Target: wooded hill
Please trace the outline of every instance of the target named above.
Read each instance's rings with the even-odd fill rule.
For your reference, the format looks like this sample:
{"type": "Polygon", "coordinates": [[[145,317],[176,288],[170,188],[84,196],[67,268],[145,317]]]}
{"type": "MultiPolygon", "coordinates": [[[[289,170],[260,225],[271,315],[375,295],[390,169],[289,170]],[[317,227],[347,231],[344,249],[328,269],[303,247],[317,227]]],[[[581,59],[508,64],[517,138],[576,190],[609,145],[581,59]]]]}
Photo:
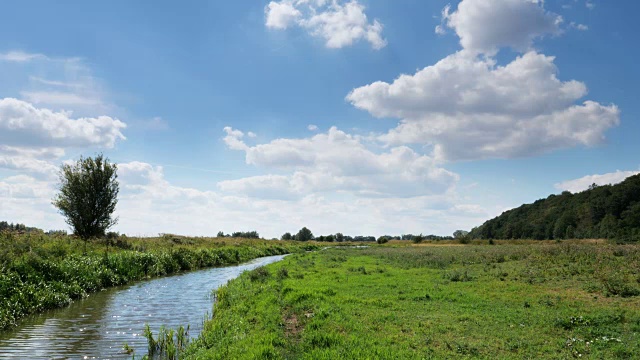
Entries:
{"type": "Polygon", "coordinates": [[[541,199],[531,204],[526,204],[503,213],[499,216],[470,231],[471,238],[494,239],[540,239],[599,238],[617,239],[624,241],[640,241],[640,174],[626,178],[622,183],[614,185],[591,185],[589,189],[575,194],[566,191],[559,195],[551,195],[545,199],[541,199]]]}

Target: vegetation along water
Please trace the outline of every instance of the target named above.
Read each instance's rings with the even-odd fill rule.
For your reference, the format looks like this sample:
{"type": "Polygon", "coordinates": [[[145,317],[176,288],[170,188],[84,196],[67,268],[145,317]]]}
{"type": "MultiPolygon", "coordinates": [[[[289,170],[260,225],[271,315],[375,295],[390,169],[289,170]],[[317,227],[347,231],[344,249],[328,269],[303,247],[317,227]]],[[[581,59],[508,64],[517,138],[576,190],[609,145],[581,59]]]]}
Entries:
{"type": "Polygon", "coordinates": [[[283,254],[319,248],[314,245],[295,242],[226,238],[222,239],[208,238],[192,238],[170,235],[154,238],[131,238],[121,237],[106,239],[102,241],[85,243],[71,236],[36,233],[19,234],[15,232],[0,232],[0,330],[12,327],[25,315],[64,306],[93,292],[109,287],[126,284],[134,281],[208,267],[236,264],[258,257],[283,254]]]}

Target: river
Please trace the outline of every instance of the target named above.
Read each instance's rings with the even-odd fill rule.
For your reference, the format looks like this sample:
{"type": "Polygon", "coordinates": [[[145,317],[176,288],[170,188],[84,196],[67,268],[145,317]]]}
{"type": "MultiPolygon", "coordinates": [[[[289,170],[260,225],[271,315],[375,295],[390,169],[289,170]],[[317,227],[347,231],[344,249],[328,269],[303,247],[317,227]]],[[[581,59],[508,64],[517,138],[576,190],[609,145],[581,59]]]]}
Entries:
{"type": "Polygon", "coordinates": [[[136,358],[140,358],[147,353],[147,340],[141,335],[147,322],[156,336],[161,325],[171,328],[176,328],[181,325],[190,325],[190,337],[195,339],[201,330],[204,316],[212,311],[213,299],[211,291],[225,284],[245,271],[281,260],[285,255],[279,255],[255,259],[247,263],[235,266],[205,269],[162,278],[139,282],[131,285],[109,289],[96,293],[65,308],[45,312],[25,318],[16,328],[0,333],[0,359],[131,359],[132,355],[124,354],[123,349],[124,342],[134,348],[136,358]]]}

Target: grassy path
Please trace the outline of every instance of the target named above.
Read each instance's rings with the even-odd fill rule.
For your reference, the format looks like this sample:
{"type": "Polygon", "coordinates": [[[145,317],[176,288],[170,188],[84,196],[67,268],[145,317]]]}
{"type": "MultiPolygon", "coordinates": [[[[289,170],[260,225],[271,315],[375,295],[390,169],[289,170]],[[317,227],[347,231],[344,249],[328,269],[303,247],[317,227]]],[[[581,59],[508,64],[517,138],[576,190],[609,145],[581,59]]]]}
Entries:
{"type": "Polygon", "coordinates": [[[640,246],[564,245],[553,244],[534,246],[512,245],[489,246],[332,249],[319,252],[293,255],[278,263],[246,273],[218,291],[218,303],[200,338],[187,349],[186,359],[350,359],[550,358],[630,359],[640,353],[640,246]]]}

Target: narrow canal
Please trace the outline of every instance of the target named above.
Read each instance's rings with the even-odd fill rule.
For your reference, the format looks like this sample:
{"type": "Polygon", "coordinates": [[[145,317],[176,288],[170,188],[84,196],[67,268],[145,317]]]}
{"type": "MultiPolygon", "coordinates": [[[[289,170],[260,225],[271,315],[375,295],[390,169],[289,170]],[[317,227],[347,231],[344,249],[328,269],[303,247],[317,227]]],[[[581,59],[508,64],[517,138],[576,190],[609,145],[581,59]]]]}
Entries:
{"type": "Polygon", "coordinates": [[[155,336],[162,324],[171,329],[183,325],[190,325],[190,338],[196,338],[201,330],[204,316],[212,311],[213,299],[210,292],[239,275],[244,271],[252,269],[281,260],[285,255],[260,258],[241,265],[201,270],[137,283],[132,285],[110,289],[92,294],[87,298],[76,302],[66,308],[51,311],[25,318],[16,329],[0,333],[0,358],[33,359],[131,359],[133,355],[128,355],[123,352],[124,342],[134,348],[136,358],[141,358],[147,351],[147,340],[142,336],[145,324],[149,324],[155,336]]]}

